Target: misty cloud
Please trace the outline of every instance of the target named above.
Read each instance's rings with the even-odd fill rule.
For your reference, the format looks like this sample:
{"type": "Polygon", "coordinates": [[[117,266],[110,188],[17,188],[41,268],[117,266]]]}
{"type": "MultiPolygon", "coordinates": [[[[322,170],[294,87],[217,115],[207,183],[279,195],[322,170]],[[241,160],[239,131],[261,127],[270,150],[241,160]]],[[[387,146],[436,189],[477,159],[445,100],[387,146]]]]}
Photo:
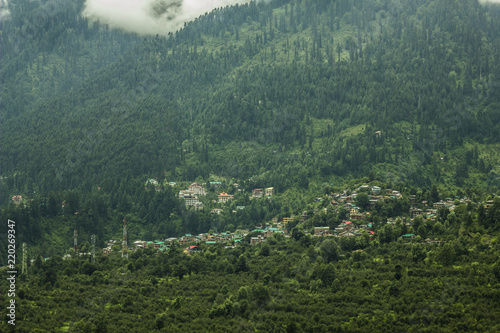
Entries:
{"type": "Polygon", "coordinates": [[[479,0],[480,3],[485,4],[500,4],[500,0],[479,0]]]}
{"type": "Polygon", "coordinates": [[[10,16],[10,12],[8,8],[8,1],[6,0],[0,0],[0,20],[5,20],[9,18],[10,16]]]}
{"type": "Polygon", "coordinates": [[[179,14],[182,9],[182,0],[176,1],[166,1],[158,0],[151,3],[150,13],[153,18],[158,19],[164,16],[168,20],[173,20],[179,14]]]}
{"type": "Polygon", "coordinates": [[[249,2],[249,0],[138,0],[86,0],[83,15],[92,20],[98,20],[99,22],[108,24],[110,27],[117,28],[143,35],[165,35],[169,32],[173,32],[182,27],[184,23],[192,20],[216,8],[249,2]]]}

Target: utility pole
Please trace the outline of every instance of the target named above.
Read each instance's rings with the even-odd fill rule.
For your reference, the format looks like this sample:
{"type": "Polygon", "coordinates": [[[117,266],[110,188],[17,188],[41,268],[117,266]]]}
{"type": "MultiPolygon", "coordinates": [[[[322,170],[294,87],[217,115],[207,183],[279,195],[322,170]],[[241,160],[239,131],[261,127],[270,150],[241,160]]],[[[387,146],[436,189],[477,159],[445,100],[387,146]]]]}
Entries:
{"type": "Polygon", "coordinates": [[[127,238],[126,224],[126,220],[124,217],[123,224],[123,233],[122,250],[122,258],[127,258],[128,260],[128,255],[127,238]]]}
{"type": "Polygon", "coordinates": [[[74,233],[74,251],[76,255],[78,253],[77,242],[77,231],[75,228],[74,233]]]}
{"type": "Polygon", "coordinates": [[[22,252],[23,250],[22,257],[22,272],[23,276],[25,273],[27,277],[28,272],[27,269],[27,247],[26,243],[23,242],[22,247],[22,252]]]}
{"type": "Polygon", "coordinates": [[[91,247],[92,263],[95,263],[95,244],[96,236],[97,235],[93,234],[91,236],[91,247]]]}

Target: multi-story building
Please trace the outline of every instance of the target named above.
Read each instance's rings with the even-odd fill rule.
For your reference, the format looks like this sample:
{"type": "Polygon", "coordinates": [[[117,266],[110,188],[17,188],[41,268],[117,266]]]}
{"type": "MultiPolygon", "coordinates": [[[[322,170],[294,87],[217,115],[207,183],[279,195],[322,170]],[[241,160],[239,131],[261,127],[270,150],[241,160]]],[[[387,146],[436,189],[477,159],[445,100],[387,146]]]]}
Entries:
{"type": "Polygon", "coordinates": [[[314,227],[314,234],[317,235],[328,233],[329,233],[329,227],[314,227]]]}
{"type": "Polygon", "coordinates": [[[262,197],[264,193],[262,188],[256,188],[258,189],[254,189],[252,192],[253,197],[258,198],[262,197]]]}
{"type": "Polygon", "coordinates": [[[223,192],[218,195],[218,202],[221,203],[225,203],[231,200],[233,200],[234,196],[229,194],[225,192],[223,192]]]}
{"type": "Polygon", "coordinates": [[[416,208],[412,209],[410,209],[410,214],[412,218],[417,217],[415,216],[420,216],[424,215],[424,211],[420,209],[416,208]]]}
{"type": "Polygon", "coordinates": [[[265,196],[273,196],[275,193],[274,187],[269,187],[265,189],[265,196]]]}
{"type": "Polygon", "coordinates": [[[201,184],[194,182],[196,183],[192,183],[189,187],[189,190],[194,192],[194,194],[199,195],[205,195],[206,193],[205,189],[204,188],[201,184]]]}

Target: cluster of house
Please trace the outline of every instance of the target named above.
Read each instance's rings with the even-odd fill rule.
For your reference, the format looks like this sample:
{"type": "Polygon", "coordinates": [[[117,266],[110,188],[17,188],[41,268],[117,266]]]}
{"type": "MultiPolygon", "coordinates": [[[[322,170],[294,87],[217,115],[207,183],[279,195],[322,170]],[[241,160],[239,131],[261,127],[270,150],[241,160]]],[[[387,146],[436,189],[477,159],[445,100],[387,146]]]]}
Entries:
{"type": "MultiPolygon", "coordinates": [[[[215,208],[210,211],[211,214],[220,214],[224,211],[223,210],[219,208],[215,208]]],[[[237,213],[238,210],[242,210],[246,208],[246,206],[236,206],[236,209],[232,210],[233,213],[237,213]]]]}
{"type": "MultiPolygon", "coordinates": [[[[359,208],[354,203],[357,193],[356,191],[349,194],[347,190],[342,193],[335,193],[331,195],[332,197],[331,205],[335,207],[343,206],[349,213],[350,220],[354,221],[363,220],[370,214],[369,212],[361,213],[359,208]]],[[[435,203],[430,207],[426,209],[414,208],[416,207],[411,208],[410,213],[411,218],[415,218],[417,215],[434,221],[437,216],[437,211],[441,208],[448,208],[451,212],[455,207],[455,199],[446,199],[435,203]]],[[[402,195],[399,191],[388,189],[382,193],[381,188],[376,186],[369,187],[368,185],[363,185],[356,190],[367,189],[372,193],[369,197],[370,206],[372,207],[380,200],[384,201],[389,200],[401,199],[402,195]]],[[[416,204],[416,196],[411,194],[410,199],[413,207],[416,204]]],[[[465,197],[460,199],[459,198],[460,203],[467,203],[471,201],[465,197]]],[[[423,200],[422,204],[427,207],[427,202],[423,200]]]]}
{"type": "Polygon", "coordinates": [[[487,212],[490,207],[494,204],[494,200],[488,200],[487,202],[486,200],[484,207],[486,211],[487,212]]]}
{"type": "MultiPolygon", "coordinates": [[[[371,237],[376,233],[372,230],[371,230],[373,226],[372,223],[358,225],[354,224],[350,221],[343,221],[339,226],[332,230],[328,227],[314,227],[314,232],[313,237],[351,237],[360,236],[366,233],[371,237]]],[[[439,245],[444,243],[444,241],[435,240],[428,238],[423,241],[427,244],[435,244],[439,245]]],[[[400,237],[404,240],[408,240],[416,238],[416,234],[405,234],[400,237]]],[[[394,221],[388,221],[387,224],[394,224],[394,221]]],[[[406,225],[411,225],[411,223],[405,222],[406,225]]]]}
{"type": "MultiPolygon", "coordinates": [[[[197,210],[203,210],[203,204],[200,200],[200,197],[206,195],[206,191],[204,185],[195,182],[190,185],[187,190],[183,190],[179,191],[179,198],[183,198],[185,201],[185,205],[194,207],[197,210]]],[[[224,191],[218,194],[218,203],[222,203],[224,204],[234,199],[234,195],[226,193],[224,191]]],[[[211,186],[217,187],[221,186],[221,182],[210,182],[211,186]]],[[[222,210],[213,210],[212,213],[220,213],[222,210]]],[[[238,184],[234,184],[235,188],[239,186],[238,184]]]]}
{"type": "Polygon", "coordinates": [[[241,242],[243,237],[246,236],[245,230],[235,233],[224,232],[220,233],[202,233],[198,235],[186,234],[178,238],[174,237],[166,239],[165,241],[167,244],[171,244],[175,242],[179,243],[179,245],[185,245],[191,243],[204,243],[207,245],[214,245],[218,243],[232,243],[237,244],[241,242]]]}
{"type": "Polygon", "coordinates": [[[252,197],[255,198],[260,198],[265,196],[267,197],[271,197],[275,195],[275,191],[274,187],[270,187],[266,188],[257,188],[252,190],[252,197]]]}
{"type": "MultiPolygon", "coordinates": [[[[372,223],[364,224],[358,224],[351,222],[365,219],[371,212],[366,212],[362,213],[358,207],[354,203],[357,195],[357,191],[372,192],[369,196],[370,206],[374,206],[379,200],[388,200],[401,199],[403,195],[398,191],[390,189],[382,191],[380,187],[374,186],[363,185],[351,193],[347,190],[341,193],[333,193],[331,196],[332,199],[330,204],[335,207],[342,207],[349,212],[350,221],[344,221],[336,228],[332,230],[328,227],[315,227],[313,236],[319,237],[326,236],[344,237],[357,236],[367,233],[371,236],[375,233],[372,229],[372,223]]],[[[412,206],[410,213],[411,219],[402,218],[402,222],[411,227],[412,221],[415,217],[420,216],[428,220],[435,221],[438,215],[439,208],[446,208],[451,211],[454,211],[457,200],[461,203],[467,203],[471,201],[466,197],[454,199],[449,198],[432,204],[432,206],[426,209],[414,208],[416,197],[411,194],[410,199],[412,206]]],[[[415,234],[406,234],[401,237],[405,239],[415,238],[415,234]]],[[[490,200],[485,203],[485,209],[492,205],[494,201],[490,200]]],[[[388,219],[387,224],[396,224],[396,219],[388,219]]],[[[430,244],[440,243],[427,238],[426,242],[430,244]]],[[[421,203],[427,207],[427,201],[421,203]]],[[[320,201],[319,197],[316,201],[320,201]]]]}
{"type": "MultiPolygon", "coordinates": [[[[287,224],[298,220],[303,222],[308,218],[306,210],[299,216],[284,217],[281,223],[276,217],[271,221],[275,227],[256,227],[253,231],[241,230],[237,233],[204,233],[197,235],[186,234],[177,238],[169,238],[163,241],[143,241],[139,240],[134,243],[136,249],[151,247],[160,251],[165,251],[169,249],[172,243],[176,242],[181,245],[191,245],[186,248],[186,253],[199,250],[197,244],[203,243],[207,245],[214,245],[220,243],[226,244],[226,246],[235,246],[241,243],[243,238],[252,232],[250,243],[253,245],[259,243],[276,234],[282,234],[288,238],[286,228],[287,224]]],[[[366,219],[371,212],[360,212],[360,208],[354,203],[358,192],[371,192],[369,196],[370,205],[374,206],[379,200],[387,200],[402,199],[400,191],[389,189],[383,191],[377,186],[362,185],[353,192],[346,190],[340,193],[331,194],[331,205],[335,207],[342,207],[349,212],[349,220],[342,221],[340,225],[333,229],[326,227],[314,227],[313,237],[351,237],[366,234],[373,237],[374,233],[372,223],[360,224],[352,222],[366,219]]],[[[432,208],[425,209],[411,208],[410,212],[411,220],[401,219],[408,227],[417,215],[434,221],[440,208],[446,208],[451,211],[455,209],[456,199],[446,199],[433,204],[432,208]]],[[[178,195],[185,200],[186,206],[192,206],[196,209],[203,209],[203,205],[199,200],[200,196],[206,195],[206,191],[203,185],[195,182],[190,185],[187,190],[181,190],[178,195]]],[[[266,188],[257,188],[252,191],[252,198],[271,197],[275,194],[273,186],[266,188]]],[[[234,196],[222,191],[218,196],[218,202],[223,204],[234,199],[234,196]]],[[[115,241],[109,241],[103,250],[105,255],[111,251],[115,241]]],[[[158,182],[150,178],[146,183],[157,187],[158,182]]],[[[210,212],[219,215],[223,210],[216,208],[210,212]]],[[[414,234],[404,234],[401,238],[415,238],[414,234]]],[[[489,208],[493,204],[492,200],[486,202],[485,209],[489,208]]],[[[396,219],[388,219],[387,224],[396,224],[396,219]]],[[[471,202],[468,198],[458,199],[462,203],[471,202]]],[[[215,187],[220,186],[220,182],[211,182],[210,185],[215,187]]],[[[411,203],[415,205],[415,196],[410,196],[411,203]]],[[[427,243],[436,243],[433,240],[427,239],[427,243]]],[[[239,206],[235,209],[244,209],[244,206],[239,206]]],[[[318,198],[314,201],[322,201],[322,198],[318,198]]],[[[233,185],[238,188],[238,184],[233,185]]],[[[421,203],[426,205],[426,201],[421,203]]]]}
{"type": "Polygon", "coordinates": [[[103,254],[106,255],[107,255],[113,251],[112,248],[116,243],[116,241],[114,240],[109,240],[107,243],[105,248],[103,248],[103,254]]]}
{"type": "Polygon", "coordinates": [[[374,231],[372,231],[372,223],[365,224],[359,225],[352,223],[352,221],[343,221],[339,226],[332,230],[328,227],[314,227],[314,231],[313,236],[316,237],[347,237],[360,236],[364,233],[368,233],[370,237],[374,235],[374,231]]]}
{"type": "Polygon", "coordinates": [[[203,233],[196,235],[186,234],[180,237],[176,238],[175,237],[166,239],[165,244],[171,244],[178,241],[179,245],[184,245],[192,243],[203,243],[207,245],[215,245],[219,243],[230,245],[239,245],[250,232],[255,236],[250,238],[250,244],[253,245],[257,243],[265,241],[268,238],[278,234],[287,235],[287,231],[283,229],[284,225],[283,223],[278,223],[277,227],[259,227],[253,230],[240,230],[236,233],[203,233]]]}
{"type": "Polygon", "coordinates": [[[381,193],[381,188],[377,186],[372,186],[371,188],[367,185],[362,185],[355,191],[351,193],[347,190],[345,190],[341,193],[335,193],[331,194],[332,200],[331,204],[337,206],[342,203],[350,203],[355,201],[358,191],[367,190],[371,191],[371,195],[369,195],[370,201],[370,205],[375,205],[378,200],[383,200],[398,199],[402,198],[402,194],[399,191],[390,189],[385,190],[385,193],[381,193]]]}
{"type": "Polygon", "coordinates": [[[155,249],[164,252],[162,251],[167,251],[170,249],[165,243],[165,242],[154,240],[156,241],[144,241],[138,240],[134,242],[134,245],[136,249],[142,249],[146,248],[150,246],[155,249]]]}
{"type": "Polygon", "coordinates": [[[424,218],[424,219],[428,219],[433,221],[436,219],[437,215],[437,209],[425,209],[425,210],[417,208],[411,208],[410,211],[410,215],[412,219],[413,219],[418,216],[420,216],[424,218]]]}
{"type": "MultiPolygon", "coordinates": [[[[276,222],[275,227],[257,227],[253,230],[239,230],[235,233],[226,232],[218,233],[202,233],[198,235],[186,234],[180,237],[172,237],[164,240],[146,241],[138,240],[134,242],[134,246],[129,249],[133,251],[150,247],[156,250],[163,252],[168,251],[173,244],[177,243],[181,246],[189,245],[183,251],[188,254],[199,250],[198,245],[202,243],[208,246],[219,244],[224,244],[228,247],[233,247],[239,245],[247,235],[251,233],[250,244],[254,245],[261,242],[265,242],[268,238],[278,234],[288,237],[288,233],[285,227],[287,222],[277,223],[277,219],[273,219],[273,222],[276,222]]],[[[106,255],[112,252],[112,247],[117,244],[115,240],[109,240],[102,254],[106,255]]]]}
{"type": "Polygon", "coordinates": [[[356,193],[351,194],[347,195],[345,191],[343,194],[337,193],[332,194],[333,200],[329,203],[335,208],[342,207],[349,212],[349,218],[352,220],[361,220],[365,218],[368,213],[364,213],[360,212],[360,208],[356,206],[354,202],[356,195],[356,193]]]}
{"type": "Polygon", "coordinates": [[[148,179],[145,183],[145,189],[148,189],[148,186],[153,186],[156,192],[159,192],[161,189],[157,180],[153,179],[148,179]]]}
{"type": "Polygon", "coordinates": [[[204,187],[200,184],[195,182],[190,185],[187,190],[183,190],[179,191],[179,198],[183,198],[186,206],[190,206],[194,207],[194,209],[198,210],[202,210],[203,208],[203,203],[199,200],[200,196],[202,196],[206,195],[206,192],[204,187]]]}
{"type": "Polygon", "coordinates": [[[22,203],[22,196],[20,195],[16,195],[12,197],[12,202],[17,205],[21,203],[22,203]]]}
{"type": "MultiPolygon", "coordinates": [[[[202,184],[195,182],[188,187],[188,189],[179,191],[179,198],[184,198],[186,206],[192,206],[196,209],[200,210],[204,208],[199,196],[206,196],[205,183],[202,184]]],[[[266,188],[257,188],[252,191],[252,198],[271,197],[275,195],[275,191],[274,187],[270,187],[266,188]]],[[[234,199],[234,196],[225,192],[221,192],[218,196],[218,203],[225,203],[234,199]]],[[[145,183],[145,189],[152,185],[156,191],[160,191],[161,189],[160,185],[156,179],[148,179],[145,183]]],[[[216,188],[222,186],[221,182],[213,181],[209,182],[210,186],[216,188]]],[[[233,185],[237,190],[238,192],[242,192],[238,183],[234,183],[233,185]]],[[[177,182],[167,182],[172,187],[176,186],[177,182]]]]}
{"type": "Polygon", "coordinates": [[[250,245],[254,245],[258,243],[265,242],[268,238],[278,234],[285,236],[283,237],[288,237],[288,235],[287,230],[283,228],[283,224],[278,224],[278,226],[276,227],[257,228],[251,231],[251,232],[254,236],[253,235],[250,239],[250,245]]]}
{"type": "MultiPolygon", "coordinates": [[[[456,208],[455,201],[457,200],[461,203],[469,203],[470,199],[466,197],[459,199],[454,199],[448,198],[448,199],[433,203],[432,208],[422,209],[416,208],[414,207],[410,209],[410,215],[412,219],[418,216],[420,216],[431,221],[435,221],[437,217],[439,209],[444,208],[449,209],[447,210],[452,211],[456,208]]],[[[412,204],[415,201],[414,196],[411,196],[412,204]]],[[[427,202],[423,202],[423,204],[427,205],[427,202]]]]}

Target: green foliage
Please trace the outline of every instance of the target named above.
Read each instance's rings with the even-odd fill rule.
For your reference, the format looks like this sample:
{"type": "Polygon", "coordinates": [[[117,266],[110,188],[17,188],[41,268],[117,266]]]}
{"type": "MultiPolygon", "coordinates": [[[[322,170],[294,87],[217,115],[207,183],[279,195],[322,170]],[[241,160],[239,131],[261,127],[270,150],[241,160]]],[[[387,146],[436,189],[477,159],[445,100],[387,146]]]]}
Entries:
{"type": "Polygon", "coordinates": [[[356,197],[356,204],[361,208],[364,210],[366,210],[369,208],[370,204],[370,200],[367,194],[365,193],[359,193],[356,197]]]}
{"type": "MultiPolygon", "coordinates": [[[[384,322],[384,330],[400,330],[411,331],[417,323],[430,330],[448,329],[457,330],[465,325],[481,325],[485,331],[497,329],[500,309],[495,297],[499,290],[498,261],[498,248],[488,246],[489,240],[465,237],[440,245],[427,243],[407,245],[398,241],[385,244],[372,240],[363,252],[369,253],[353,260],[355,254],[362,252],[338,249],[340,258],[327,264],[320,255],[312,262],[308,254],[313,247],[304,247],[299,240],[287,239],[275,244],[268,244],[270,251],[269,256],[262,256],[259,251],[247,250],[243,256],[240,249],[222,249],[207,261],[203,274],[187,274],[186,269],[197,256],[180,253],[141,253],[136,262],[141,259],[144,265],[132,271],[128,268],[133,263],[117,258],[98,256],[91,276],[80,272],[88,270],[89,262],[81,257],[64,260],[56,258],[40,263],[38,268],[30,267],[28,278],[16,280],[19,296],[16,302],[22,320],[16,323],[16,331],[52,331],[54,327],[68,327],[75,331],[117,332],[124,330],[148,331],[153,330],[196,331],[203,327],[217,327],[217,331],[231,331],[236,327],[242,327],[246,330],[275,330],[279,327],[290,327],[291,323],[316,331],[321,328],[330,331],[354,325],[363,331],[377,328],[390,312],[392,320],[384,322]],[[249,270],[233,274],[218,270],[217,261],[237,262],[244,257],[249,270]],[[152,278],[149,273],[159,266],[161,271],[158,278],[152,278]],[[472,256],[463,254],[475,245],[479,249],[472,256]],[[429,252],[425,265],[420,251],[429,252]],[[446,258],[450,253],[454,254],[453,263],[446,258]],[[54,269],[60,273],[47,276],[54,269]],[[181,279],[178,271],[184,271],[181,279]],[[327,304],[343,304],[332,307],[327,304]],[[442,318],[450,319],[443,324],[442,318]],[[54,315],[44,316],[48,311],[54,315]]],[[[1,322],[0,329],[7,331],[6,322],[1,322]]],[[[0,286],[6,289],[8,281],[2,280],[0,286]]]]}
{"type": "MultiPolygon", "coordinates": [[[[57,2],[19,0],[9,2],[10,19],[2,21],[0,148],[0,221],[15,220],[18,243],[27,242],[34,260],[27,275],[17,281],[19,322],[15,329],[20,332],[143,332],[155,330],[172,332],[223,331],[311,332],[346,331],[499,331],[498,319],[500,199],[492,195],[493,203],[481,204],[487,193],[494,194],[500,184],[499,149],[500,12],[497,7],[470,0],[451,3],[447,1],[264,1],[217,9],[169,35],[142,38],[87,21],[81,16],[84,0],[57,2]],[[160,239],[190,233],[254,228],[273,219],[302,214],[305,209],[310,217],[288,224],[290,238],[278,237],[254,248],[247,243],[230,249],[233,244],[220,245],[188,256],[175,244],[164,254],[147,249],[130,254],[129,261],[97,254],[96,264],[83,255],[63,260],[60,255],[71,252],[73,231],[78,230],[80,250],[89,250],[91,234],[97,234],[97,249],[103,248],[107,239],[121,240],[121,226],[126,218],[129,239],[160,239]],[[326,200],[310,206],[309,199],[338,190],[350,181],[401,190],[404,199],[370,202],[367,193],[359,193],[355,202],[363,211],[369,209],[375,235],[321,239],[305,233],[314,226],[337,227],[350,213],[342,207],[333,211],[326,200]],[[209,185],[202,212],[185,207],[177,192],[195,180],[202,182],[220,180],[222,190],[236,195],[234,201],[221,205],[216,202],[218,188],[209,185]],[[410,208],[456,196],[467,196],[479,205],[459,204],[454,211],[439,209],[435,222],[417,218],[408,226],[410,208]],[[271,198],[249,199],[252,188],[274,186],[277,194],[271,198]],[[12,195],[23,195],[22,204],[10,203],[12,195]],[[144,181],[153,178],[159,180],[158,190],[144,181]],[[403,217],[395,224],[384,224],[391,217],[403,217]],[[401,239],[407,233],[417,234],[414,240],[401,239]],[[223,207],[220,215],[209,213],[211,209],[223,207]]],[[[0,331],[12,329],[2,320],[0,331]]],[[[0,287],[7,291],[7,280],[2,279],[0,287]]],[[[0,248],[7,248],[6,239],[0,239],[0,248]]]]}
{"type": "Polygon", "coordinates": [[[322,242],[320,246],[320,252],[322,257],[324,261],[328,263],[339,259],[339,253],[338,247],[336,242],[330,239],[327,239],[322,242]]]}
{"type": "MultiPolygon", "coordinates": [[[[307,189],[318,180],[370,175],[427,187],[437,183],[453,186],[498,186],[498,177],[487,177],[500,157],[489,153],[497,142],[496,113],[498,98],[495,84],[500,72],[495,56],[498,15],[493,6],[481,6],[470,0],[450,7],[444,2],[423,1],[417,5],[402,3],[395,12],[389,4],[374,4],[369,1],[339,5],[331,0],[312,5],[298,1],[249,4],[216,10],[187,25],[176,34],[143,38],[91,25],[79,16],[83,1],[74,1],[66,7],[58,8],[57,17],[36,33],[38,38],[6,39],[1,76],[9,78],[2,93],[3,109],[8,111],[2,124],[1,164],[8,192],[47,193],[52,190],[80,189],[86,192],[94,186],[121,188],[112,183],[153,177],[181,180],[207,179],[211,175],[263,181],[282,191],[292,187],[307,189]],[[51,93],[32,87],[42,73],[55,83],[51,93]],[[19,91],[26,92],[30,97],[17,97],[19,91]]],[[[21,30],[26,15],[38,16],[37,2],[26,2],[11,9],[13,19],[3,24],[4,36],[21,30]]],[[[123,210],[132,208],[131,197],[119,193],[112,201],[123,210]]],[[[68,204],[67,213],[79,210],[73,203],[68,204]]],[[[55,216],[58,210],[50,204],[50,215],[55,216]]]]}
{"type": "Polygon", "coordinates": [[[245,272],[249,270],[249,269],[245,255],[241,254],[238,259],[238,260],[236,264],[235,271],[236,273],[241,272],[245,272]]]}

